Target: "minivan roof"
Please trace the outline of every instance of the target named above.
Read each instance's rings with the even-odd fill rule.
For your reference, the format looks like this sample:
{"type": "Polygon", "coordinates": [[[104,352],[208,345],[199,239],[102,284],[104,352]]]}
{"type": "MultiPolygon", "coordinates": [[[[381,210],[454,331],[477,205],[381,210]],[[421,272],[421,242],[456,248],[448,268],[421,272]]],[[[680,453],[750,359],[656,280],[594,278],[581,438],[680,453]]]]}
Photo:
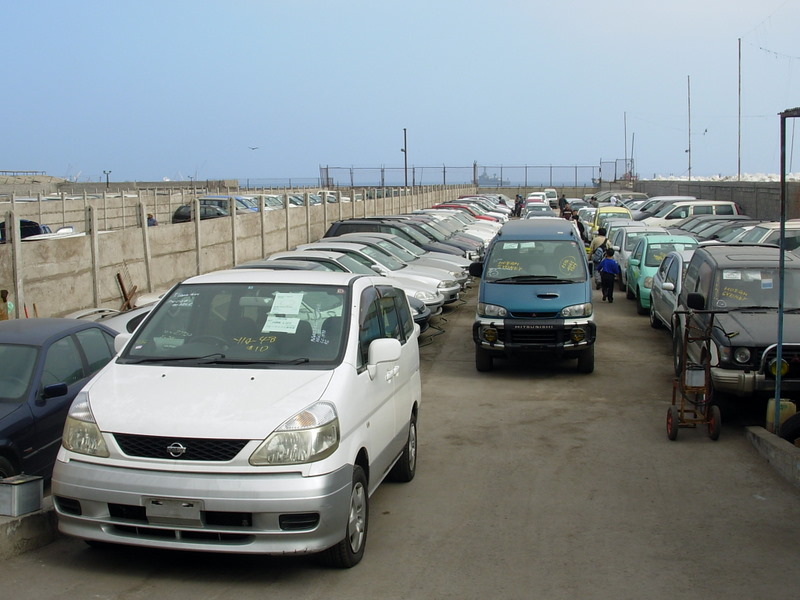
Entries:
{"type": "Polygon", "coordinates": [[[566,238],[577,239],[575,228],[567,219],[548,218],[544,219],[526,219],[510,221],[503,225],[497,234],[497,238],[518,239],[562,239],[566,238]]]}

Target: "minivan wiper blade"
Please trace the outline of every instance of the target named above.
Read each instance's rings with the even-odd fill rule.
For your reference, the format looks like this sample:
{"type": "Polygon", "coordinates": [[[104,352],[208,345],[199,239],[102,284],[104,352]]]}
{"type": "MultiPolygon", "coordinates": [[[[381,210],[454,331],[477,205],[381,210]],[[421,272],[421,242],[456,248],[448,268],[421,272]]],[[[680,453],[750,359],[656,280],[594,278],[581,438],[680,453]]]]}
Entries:
{"type": "Polygon", "coordinates": [[[726,308],[729,311],[752,310],[777,310],[777,306],[750,305],[749,305],[745,306],[735,306],[726,308]]]}
{"type": "Polygon", "coordinates": [[[158,357],[130,358],[122,357],[126,364],[135,364],[156,363],[167,362],[190,361],[204,361],[208,360],[212,361],[221,358],[225,358],[225,355],[220,353],[216,353],[212,354],[199,356],[158,357]]]}
{"type": "Polygon", "coordinates": [[[572,280],[559,279],[558,277],[551,275],[515,275],[517,276],[506,277],[492,280],[493,283],[526,283],[533,282],[556,283],[571,283],[572,280]]]}
{"type": "Polygon", "coordinates": [[[230,359],[223,356],[222,357],[205,362],[202,364],[215,364],[238,365],[285,365],[302,364],[310,362],[310,359],[306,357],[292,359],[278,360],[239,359],[230,359]]]}

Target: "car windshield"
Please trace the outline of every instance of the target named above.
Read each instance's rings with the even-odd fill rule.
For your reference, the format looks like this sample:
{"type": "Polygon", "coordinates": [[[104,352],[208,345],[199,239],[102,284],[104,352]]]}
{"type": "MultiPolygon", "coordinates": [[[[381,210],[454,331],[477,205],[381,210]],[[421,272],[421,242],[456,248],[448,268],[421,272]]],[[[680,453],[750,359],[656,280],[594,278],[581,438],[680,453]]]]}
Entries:
{"type": "Polygon", "coordinates": [[[627,236],[625,242],[625,250],[629,252],[632,251],[638,241],[639,238],[643,236],[648,235],[649,232],[639,231],[628,231],[627,236]]]}
{"type": "Polygon", "coordinates": [[[431,240],[425,236],[414,228],[405,224],[398,224],[397,228],[405,233],[416,241],[421,244],[428,244],[431,240]]]}
{"type": "Polygon", "coordinates": [[[365,245],[361,250],[362,253],[389,269],[393,271],[401,269],[407,266],[402,262],[391,255],[375,247],[365,245]]]}
{"type": "Polygon", "coordinates": [[[658,267],[669,252],[674,251],[680,251],[693,249],[698,243],[680,242],[661,242],[647,245],[644,264],[648,267],[658,267]]]}
{"type": "Polygon", "coordinates": [[[334,363],[340,360],[345,338],[349,289],[340,286],[276,283],[183,284],[174,289],[166,299],[155,308],[149,320],[142,325],[119,359],[121,363],[138,364],[150,363],[176,366],[262,367],[269,368],[275,365],[305,366],[334,363]]]}
{"type": "Polygon", "coordinates": [[[427,253],[417,246],[410,242],[398,236],[397,236],[390,241],[396,245],[400,246],[415,256],[420,257],[427,253]]]}
{"type": "Polygon", "coordinates": [[[16,344],[0,344],[0,365],[2,365],[2,374],[0,374],[0,402],[9,402],[16,403],[22,401],[29,387],[39,348],[33,346],[16,344]]]}
{"type": "MultiPolygon", "coordinates": [[[[737,268],[721,269],[715,276],[709,307],[713,309],[725,309],[729,310],[747,307],[779,308],[779,271],[777,267],[765,267],[763,268],[737,268]]],[[[784,307],[788,310],[800,310],[800,269],[785,269],[784,286],[784,307]]]]}
{"type": "Polygon", "coordinates": [[[350,273],[363,274],[373,276],[377,273],[367,265],[348,254],[342,256],[337,259],[337,262],[347,269],[350,273]]]}
{"type": "Polygon", "coordinates": [[[410,262],[417,259],[417,256],[396,245],[385,240],[377,240],[378,245],[388,253],[405,262],[410,262]]]}
{"type": "Polygon", "coordinates": [[[546,283],[563,281],[578,282],[586,280],[587,272],[584,248],[571,241],[552,240],[536,241],[502,241],[494,245],[487,260],[484,277],[486,282],[512,282],[529,283],[533,281],[546,283]]]}

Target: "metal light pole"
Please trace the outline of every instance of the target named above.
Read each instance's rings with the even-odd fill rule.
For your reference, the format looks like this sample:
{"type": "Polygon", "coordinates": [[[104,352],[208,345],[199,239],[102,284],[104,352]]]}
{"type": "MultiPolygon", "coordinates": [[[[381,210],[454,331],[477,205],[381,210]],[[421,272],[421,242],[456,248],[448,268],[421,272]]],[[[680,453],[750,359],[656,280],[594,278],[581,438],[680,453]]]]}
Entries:
{"type": "Polygon", "coordinates": [[[107,190],[109,187],[109,176],[111,172],[111,170],[104,170],[103,173],[105,174],[106,180],[106,184],[107,190]]]}
{"type": "Polygon", "coordinates": [[[777,343],[775,363],[775,383],[773,432],[778,434],[780,426],[781,400],[781,380],[784,363],[782,352],[783,337],[784,303],[785,286],[784,282],[785,256],[785,232],[787,187],[786,182],[786,137],[785,133],[786,127],[786,118],[800,118],[800,106],[780,113],[780,229],[779,282],[779,297],[777,343]]]}
{"type": "Polygon", "coordinates": [[[405,188],[408,188],[408,164],[407,141],[407,129],[403,127],[403,148],[401,148],[401,152],[403,152],[404,156],[404,182],[405,188]]]}

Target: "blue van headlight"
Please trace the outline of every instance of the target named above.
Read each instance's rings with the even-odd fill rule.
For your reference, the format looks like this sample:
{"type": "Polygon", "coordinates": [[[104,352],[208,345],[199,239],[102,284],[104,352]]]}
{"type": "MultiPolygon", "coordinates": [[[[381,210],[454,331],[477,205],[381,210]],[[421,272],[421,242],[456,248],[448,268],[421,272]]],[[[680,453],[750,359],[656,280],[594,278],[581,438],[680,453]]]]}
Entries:
{"type": "Polygon", "coordinates": [[[591,303],[583,303],[569,306],[562,309],[560,313],[561,317],[566,318],[588,317],[592,315],[593,308],[591,303]]]}
{"type": "Polygon", "coordinates": [[[502,306],[478,302],[477,307],[477,312],[479,316],[484,317],[505,317],[508,315],[508,311],[502,306]]]}

